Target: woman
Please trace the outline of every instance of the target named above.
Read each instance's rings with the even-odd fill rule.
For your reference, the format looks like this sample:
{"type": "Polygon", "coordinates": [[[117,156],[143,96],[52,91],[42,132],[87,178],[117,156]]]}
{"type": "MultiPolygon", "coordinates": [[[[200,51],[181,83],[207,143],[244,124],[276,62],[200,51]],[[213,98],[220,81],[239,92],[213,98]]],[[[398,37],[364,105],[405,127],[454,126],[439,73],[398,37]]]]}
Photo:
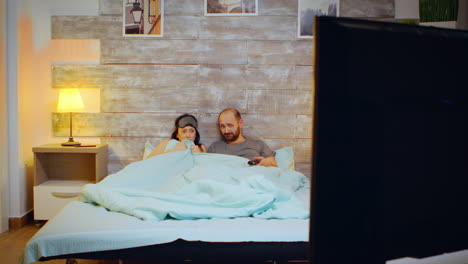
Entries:
{"type": "Polygon", "coordinates": [[[197,129],[198,123],[197,119],[193,115],[185,114],[178,117],[175,121],[175,128],[172,134],[171,139],[166,139],[160,142],[159,144],[147,158],[157,155],[165,153],[180,151],[185,150],[187,147],[183,140],[188,140],[194,142],[194,145],[191,146],[192,153],[202,153],[207,152],[206,146],[200,143],[200,135],[197,129]]]}

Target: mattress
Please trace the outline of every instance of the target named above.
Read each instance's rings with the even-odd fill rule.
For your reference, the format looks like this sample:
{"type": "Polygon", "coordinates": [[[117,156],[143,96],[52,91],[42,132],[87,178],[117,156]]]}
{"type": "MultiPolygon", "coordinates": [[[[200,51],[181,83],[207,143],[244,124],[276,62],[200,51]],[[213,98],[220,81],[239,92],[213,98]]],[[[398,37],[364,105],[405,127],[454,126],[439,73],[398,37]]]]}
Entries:
{"type": "MultiPolygon", "coordinates": [[[[134,248],[169,243],[177,240],[211,242],[308,242],[309,219],[261,219],[250,217],[244,217],[228,219],[169,220],[159,221],[144,221],[132,216],[116,212],[112,212],[102,207],[78,201],[74,201],[69,204],[58,214],[44,225],[27,244],[21,260],[23,264],[28,264],[46,258],[86,252],[94,252],[134,248]]],[[[303,199],[307,199],[308,194],[304,191],[303,199]]]]}
{"type": "MultiPolygon", "coordinates": [[[[308,243],[309,231],[308,209],[310,198],[310,181],[301,174],[289,169],[258,167],[248,167],[244,158],[234,156],[217,154],[194,155],[189,151],[161,155],[132,164],[115,174],[110,175],[98,184],[88,184],[83,188],[81,200],[70,203],[44,225],[27,244],[21,262],[26,264],[56,256],[60,257],[82,253],[118,251],[149,246],[171,244],[181,245],[175,241],[218,243],[275,243],[280,246],[284,243],[293,244],[299,242],[303,245],[308,243]],[[196,204],[196,215],[205,215],[208,209],[220,209],[233,210],[239,207],[222,207],[229,202],[244,201],[243,191],[247,190],[254,204],[264,193],[269,197],[268,208],[260,207],[263,217],[256,217],[255,213],[232,214],[211,214],[207,217],[175,217],[173,213],[167,215],[171,217],[140,217],[133,212],[146,212],[148,208],[161,209],[153,202],[145,202],[147,197],[139,194],[162,194],[160,199],[169,211],[179,211],[186,214],[186,209],[180,210],[181,204],[175,202],[168,204],[162,193],[171,194],[171,190],[175,190],[172,196],[182,201],[179,196],[192,199],[187,199],[189,205],[196,204]],[[208,190],[217,190],[213,193],[209,192],[196,192],[201,183],[210,183],[208,190]],[[90,192],[94,189],[101,188],[102,192],[90,192]],[[133,200],[133,196],[144,199],[133,200]],[[133,210],[119,210],[128,207],[133,210]],[[212,199],[213,195],[221,200],[212,199]],[[216,166],[211,163],[216,160],[216,166]],[[227,188],[220,190],[219,186],[227,188]],[[210,206],[215,204],[219,207],[210,206]]],[[[154,209],[150,215],[155,215],[154,209]]]]}

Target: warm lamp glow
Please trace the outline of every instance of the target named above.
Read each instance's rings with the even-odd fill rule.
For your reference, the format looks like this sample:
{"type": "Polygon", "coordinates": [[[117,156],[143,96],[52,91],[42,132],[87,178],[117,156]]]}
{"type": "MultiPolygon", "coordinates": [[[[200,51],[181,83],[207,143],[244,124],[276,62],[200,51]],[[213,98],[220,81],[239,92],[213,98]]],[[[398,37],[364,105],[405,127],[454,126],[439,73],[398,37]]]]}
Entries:
{"type": "Polygon", "coordinates": [[[82,98],[79,89],[73,89],[75,88],[71,89],[61,89],[59,95],[57,110],[57,112],[79,112],[83,110],[84,106],[82,98]]]}
{"type": "Polygon", "coordinates": [[[73,89],[61,89],[59,95],[57,110],[57,112],[69,112],[70,128],[70,134],[68,142],[62,143],[62,146],[80,146],[81,143],[74,141],[72,131],[73,133],[72,118],[72,112],[79,112],[83,110],[84,106],[82,98],[78,89],[73,89]]]}

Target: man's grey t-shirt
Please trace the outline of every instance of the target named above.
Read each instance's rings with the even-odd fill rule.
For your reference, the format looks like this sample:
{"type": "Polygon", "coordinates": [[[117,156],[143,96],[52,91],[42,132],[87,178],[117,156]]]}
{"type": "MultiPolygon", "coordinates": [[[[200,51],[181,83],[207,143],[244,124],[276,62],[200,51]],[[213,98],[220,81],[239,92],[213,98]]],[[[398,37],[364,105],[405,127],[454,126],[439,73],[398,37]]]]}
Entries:
{"type": "Polygon", "coordinates": [[[226,154],[239,156],[251,159],[255,157],[260,156],[267,157],[274,156],[275,152],[270,149],[262,140],[257,140],[246,138],[245,141],[235,145],[230,145],[223,141],[222,140],[214,142],[208,149],[208,152],[211,153],[226,154]]]}

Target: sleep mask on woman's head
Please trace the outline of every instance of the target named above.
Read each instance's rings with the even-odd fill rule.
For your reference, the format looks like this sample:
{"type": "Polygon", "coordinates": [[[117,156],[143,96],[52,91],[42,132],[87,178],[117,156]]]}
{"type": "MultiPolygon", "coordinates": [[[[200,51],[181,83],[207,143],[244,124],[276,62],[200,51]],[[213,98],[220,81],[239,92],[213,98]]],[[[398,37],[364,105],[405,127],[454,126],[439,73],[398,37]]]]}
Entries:
{"type": "Polygon", "coordinates": [[[193,126],[191,127],[197,128],[197,122],[195,118],[191,116],[184,116],[178,121],[177,125],[179,128],[183,128],[187,126],[193,126]]]}

